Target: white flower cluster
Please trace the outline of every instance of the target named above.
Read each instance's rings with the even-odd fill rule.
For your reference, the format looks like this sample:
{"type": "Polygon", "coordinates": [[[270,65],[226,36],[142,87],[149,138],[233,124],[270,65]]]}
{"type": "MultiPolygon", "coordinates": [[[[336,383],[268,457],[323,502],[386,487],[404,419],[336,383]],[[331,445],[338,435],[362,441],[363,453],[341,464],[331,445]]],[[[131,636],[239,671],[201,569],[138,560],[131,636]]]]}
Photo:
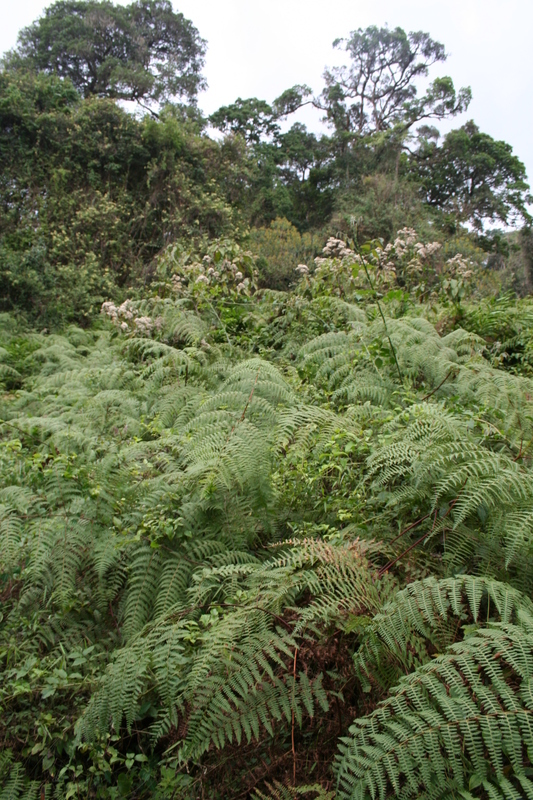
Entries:
{"type": "Polygon", "coordinates": [[[337,272],[337,265],[331,261],[342,261],[347,258],[352,263],[356,262],[360,264],[360,258],[347,245],[343,240],[334,237],[330,237],[322,251],[323,256],[314,258],[315,264],[319,271],[324,265],[332,272],[337,272]]]}
{"type": "Polygon", "coordinates": [[[414,248],[418,255],[421,259],[425,259],[433,255],[441,248],[441,244],[438,242],[431,242],[424,244],[419,242],[414,245],[414,248]]]}
{"type": "Polygon", "coordinates": [[[326,258],[341,258],[354,256],[353,250],[351,250],[343,240],[333,237],[329,237],[325,246],[322,252],[326,258]]]}
{"type": "Polygon", "coordinates": [[[455,277],[464,278],[469,278],[472,274],[471,264],[464,258],[464,256],[459,253],[446,261],[446,270],[455,277]]]}
{"type": "Polygon", "coordinates": [[[140,317],[136,317],[134,321],[135,327],[138,333],[145,335],[149,335],[155,326],[156,323],[148,316],[144,316],[140,317]]]}
{"type": "Polygon", "coordinates": [[[101,307],[101,312],[107,315],[114,323],[125,322],[130,321],[134,319],[135,313],[130,300],[128,299],[119,306],[118,307],[111,301],[104,302],[101,307]]]}
{"type": "Polygon", "coordinates": [[[178,293],[182,292],[181,291],[184,287],[181,276],[177,274],[173,274],[171,278],[172,286],[174,292],[178,293]]]}
{"type": "MultiPolygon", "coordinates": [[[[389,259],[392,255],[401,258],[407,255],[411,255],[415,257],[411,261],[413,268],[417,267],[415,261],[422,261],[433,255],[440,249],[441,245],[439,242],[423,243],[417,240],[417,232],[412,228],[403,228],[397,232],[396,239],[385,247],[383,252],[389,259]]],[[[384,266],[392,267],[392,261],[384,266]]]]}
{"type": "Polygon", "coordinates": [[[417,234],[414,228],[405,227],[397,231],[397,237],[402,238],[407,246],[409,246],[415,243],[417,238],[417,234]]]}
{"type": "Polygon", "coordinates": [[[397,231],[397,237],[394,243],[394,249],[406,249],[415,244],[417,239],[417,235],[415,229],[406,227],[397,231]]]}
{"type": "Polygon", "coordinates": [[[132,331],[147,337],[155,328],[159,328],[161,324],[161,319],[154,320],[147,316],[140,316],[138,312],[133,305],[131,300],[127,299],[120,306],[116,306],[113,302],[109,301],[104,302],[101,307],[101,312],[110,318],[112,322],[120,328],[124,332],[132,331]]]}
{"type": "Polygon", "coordinates": [[[249,280],[243,274],[236,264],[227,259],[215,264],[211,256],[205,255],[200,262],[179,265],[183,274],[174,273],[171,278],[173,290],[177,293],[182,292],[189,284],[202,285],[227,284],[232,285],[234,283],[237,291],[243,291],[249,286],[249,280]]]}
{"type": "Polygon", "coordinates": [[[307,265],[303,264],[299,264],[295,269],[295,271],[299,273],[301,275],[305,275],[309,274],[309,269],[307,265]]]}

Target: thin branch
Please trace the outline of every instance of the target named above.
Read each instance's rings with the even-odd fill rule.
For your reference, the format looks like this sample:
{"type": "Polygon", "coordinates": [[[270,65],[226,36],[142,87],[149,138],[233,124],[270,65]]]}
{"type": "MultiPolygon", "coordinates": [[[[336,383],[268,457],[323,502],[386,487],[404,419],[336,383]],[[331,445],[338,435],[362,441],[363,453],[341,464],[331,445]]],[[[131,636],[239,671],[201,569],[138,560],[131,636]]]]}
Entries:
{"type": "Polygon", "coordinates": [[[454,369],[451,369],[445,377],[438,385],[438,386],[429,393],[422,398],[422,402],[425,401],[435,394],[454,372],[454,369]]]}
{"type": "Polygon", "coordinates": [[[160,120],[160,115],[148,106],[141,102],[140,98],[136,98],[136,102],[143,108],[149,112],[155,119],[160,120]]]}
{"type": "Polygon", "coordinates": [[[426,532],[418,539],[411,545],[394,559],[387,564],[379,570],[378,575],[381,578],[385,572],[387,572],[389,569],[418,545],[422,543],[433,531],[435,527],[436,523],[437,515],[437,510],[436,508],[434,523],[432,527],[431,531],[426,532]]]}
{"type": "Polygon", "coordinates": [[[388,544],[392,545],[402,537],[404,536],[404,534],[415,528],[429,517],[430,517],[432,512],[430,512],[415,522],[410,525],[406,528],[392,540],[388,544]]]}

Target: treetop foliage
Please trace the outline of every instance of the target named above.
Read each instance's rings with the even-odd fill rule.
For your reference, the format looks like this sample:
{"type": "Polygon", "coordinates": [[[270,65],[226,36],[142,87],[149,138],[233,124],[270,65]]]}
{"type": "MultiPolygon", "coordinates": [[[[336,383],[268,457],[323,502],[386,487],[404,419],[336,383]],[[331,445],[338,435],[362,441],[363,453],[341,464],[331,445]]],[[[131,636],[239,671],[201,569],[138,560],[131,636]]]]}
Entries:
{"type": "Polygon", "coordinates": [[[526,172],[523,163],[513,154],[511,146],[502,141],[496,141],[486,134],[482,133],[474,122],[470,121],[460,128],[452,131],[445,136],[442,146],[438,147],[435,139],[422,138],[419,153],[419,171],[429,204],[435,205],[465,221],[470,220],[478,230],[482,229],[484,220],[497,221],[510,225],[520,217],[529,223],[531,218],[526,205],[531,202],[526,181],[526,172]]]}
{"type": "Polygon", "coordinates": [[[318,105],[326,110],[328,120],[338,132],[354,131],[359,134],[378,133],[397,126],[404,132],[420,120],[430,118],[440,119],[463,112],[467,108],[471,98],[471,90],[463,87],[457,95],[450,78],[439,78],[432,83],[423,97],[417,97],[416,78],[427,76],[430,66],[448,59],[444,46],[422,31],[406,33],[399,27],[393,29],[372,27],[353,31],[348,39],[336,39],[333,47],[342,48],[349,54],[352,64],[326,70],[324,76],[326,85],[318,105]]]}
{"type": "Polygon", "coordinates": [[[117,6],[106,0],[59,0],[46,8],[42,18],[20,32],[18,49],[7,59],[8,65],[19,66],[68,79],[86,97],[93,96],[127,100],[160,102],[183,97],[194,102],[199,90],[206,85],[201,73],[205,51],[205,43],[192,23],[179,13],[175,13],[169,0],[138,0],[127,6],[117,6]]]}

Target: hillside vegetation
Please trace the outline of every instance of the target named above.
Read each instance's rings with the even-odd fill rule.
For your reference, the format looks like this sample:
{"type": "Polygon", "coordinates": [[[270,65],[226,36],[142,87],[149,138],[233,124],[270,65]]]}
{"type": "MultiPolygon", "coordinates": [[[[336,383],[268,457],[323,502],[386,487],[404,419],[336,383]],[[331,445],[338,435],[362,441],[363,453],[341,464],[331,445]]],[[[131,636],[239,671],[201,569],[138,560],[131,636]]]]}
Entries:
{"type": "Polygon", "coordinates": [[[253,98],[219,110],[210,120],[226,134],[215,141],[194,102],[205,45],[193,27],[162,0],[146,0],[126,7],[60,0],[26,31],[0,71],[0,262],[3,302],[0,331],[0,800],[171,800],[339,800],[403,798],[533,799],[533,358],[532,243],[525,169],[509,147],[468,124],[439,142],[429,128],[410,129],[428,116],[440,119],[466,108],[470,94],[441,78],[419,99],[411,82],[446,53],[425,34],[373,28],[353,32],[344,49],[364,62],[371,49],[421,67],[394,88],[394,102],[368,110],[364,91],[352,105],[355,71],[326,72],[326,89],[312,101],[323,108],[334,132],[320,139],[296,125],[283,135],[277,122],[308,100],[308,87],[292,87],[272,104],[253,98]],[[135,24],[142,44],[101,58],[97,83],[69,53],[69,36],[79,43],[111,28],[128,41],[135,24]],[[116,104],[125,98],[147,104],[150,112],[136,117],[116,104]],[[155,62],[143,24],[159,42],[155,62]],[[490,226],[515,222],[513,231],[490,226]],[[161,61],[168,50],[173,72],[161,61]]]}

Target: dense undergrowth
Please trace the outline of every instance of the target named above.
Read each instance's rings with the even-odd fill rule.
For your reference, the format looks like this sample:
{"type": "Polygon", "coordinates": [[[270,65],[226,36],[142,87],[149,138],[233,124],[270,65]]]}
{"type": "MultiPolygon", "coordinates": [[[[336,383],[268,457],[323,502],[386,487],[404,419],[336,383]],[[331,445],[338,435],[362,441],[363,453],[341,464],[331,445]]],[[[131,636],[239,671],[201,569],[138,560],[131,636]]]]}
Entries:
{"type": "Polygon", "coordinates": [[[531,471],[533,428],[533,305],[529,299],[482,299],[478,286],[486,279],[456,254],[433,264],[439,249],[416,242],[413,232],[404,231],[386,251],[373,244],[358,252],[332,239],[314,270],[302,264],[297,288],[289,293],[255,290],[254,258],[229,242],[214,246],[200,263],[172,251],[162,265],[152,298],[106,307],[100,323],[88,329],[67,328],[61,333],[27,332],[10,315],[2,317],[0,547],[2,615],[0,626],[0,798],[240,798],[533,797],[533,560],[533,485],[531,471]]]}

